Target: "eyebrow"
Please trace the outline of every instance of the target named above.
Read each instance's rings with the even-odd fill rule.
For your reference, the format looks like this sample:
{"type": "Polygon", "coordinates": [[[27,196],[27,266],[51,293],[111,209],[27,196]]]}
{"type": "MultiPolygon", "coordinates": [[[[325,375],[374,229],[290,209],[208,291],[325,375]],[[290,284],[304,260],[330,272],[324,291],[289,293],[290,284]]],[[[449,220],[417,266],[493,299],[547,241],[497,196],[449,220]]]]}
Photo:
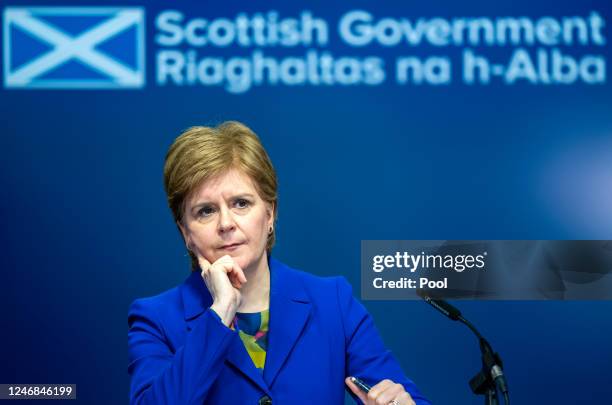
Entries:
{"type": "MultiPolygon", "coordinates": [[[[230,199],[247,198],[252,198],[256,197],[252,194],[248,193],[241,193],[230,197],[230,199]]],[[[196,209],[206,205],[211,204],[209,201],[201,201],[192,206],[192,211],[196,209]]]]}

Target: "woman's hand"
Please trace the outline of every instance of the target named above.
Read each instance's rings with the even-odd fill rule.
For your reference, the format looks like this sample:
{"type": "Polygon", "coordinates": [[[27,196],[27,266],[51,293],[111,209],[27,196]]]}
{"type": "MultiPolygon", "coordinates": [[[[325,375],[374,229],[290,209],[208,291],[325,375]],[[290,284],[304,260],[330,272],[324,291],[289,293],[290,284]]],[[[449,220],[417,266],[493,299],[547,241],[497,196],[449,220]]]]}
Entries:
{"type": "Polygon", "coordinates": [[[347,377],[344,381],[351,390],[365,405],[415,405],[415,403],[410,395],[405,390],[401,384],[397,384],[390,380],[386,379],[373,386],[367,394],[364,392],[347,377]]]}
{"type": "Polygon", "coordinates": [[[211,307],[221,318],[222,322],[227,326],[229,326],[241,302],[241,295],[240,290],[242,286],[247,280],[242,269],[237,265],[232,257],[228,255],[223,256],[212,264],[197,252],[196,252],[201,270],[201,275],[213,299],[213,303],[211,307]]]}

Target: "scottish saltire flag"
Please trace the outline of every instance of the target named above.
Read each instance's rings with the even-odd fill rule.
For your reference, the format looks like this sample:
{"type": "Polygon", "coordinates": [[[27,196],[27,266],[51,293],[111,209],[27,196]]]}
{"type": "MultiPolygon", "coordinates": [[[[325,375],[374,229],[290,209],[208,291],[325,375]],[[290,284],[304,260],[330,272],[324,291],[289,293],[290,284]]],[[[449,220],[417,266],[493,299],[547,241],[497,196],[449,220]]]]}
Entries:
{"type": "Polygon", "coordinates": [[[4,86],[8,88],[51,88],[55,89],[130,88],[139,88],[145,85],[145,31],[144,9],[136,7],[107,8],[91,7],[6,7],[3,14],[4,86]]]}

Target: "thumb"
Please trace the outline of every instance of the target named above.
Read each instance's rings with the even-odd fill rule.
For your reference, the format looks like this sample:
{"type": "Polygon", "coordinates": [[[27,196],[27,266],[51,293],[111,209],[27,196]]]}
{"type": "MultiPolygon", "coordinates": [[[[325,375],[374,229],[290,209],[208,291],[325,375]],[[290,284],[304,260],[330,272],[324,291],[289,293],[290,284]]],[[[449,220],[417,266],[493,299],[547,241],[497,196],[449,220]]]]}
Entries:
{"type": "Polygon", "coordinates": [[[358,386],[351,381],[351,377],[348,377],[344,380],[346,384],[353,393],[354,394],[365,404],[367,403],[367,394],[362,391],[358,386]]]}
{"type": "Polygon", "coordinates": [[[196,250],[196,253],[200,268],[202,271],[207,270],[211,267],[211,263],[205,258],[196,250]]]}

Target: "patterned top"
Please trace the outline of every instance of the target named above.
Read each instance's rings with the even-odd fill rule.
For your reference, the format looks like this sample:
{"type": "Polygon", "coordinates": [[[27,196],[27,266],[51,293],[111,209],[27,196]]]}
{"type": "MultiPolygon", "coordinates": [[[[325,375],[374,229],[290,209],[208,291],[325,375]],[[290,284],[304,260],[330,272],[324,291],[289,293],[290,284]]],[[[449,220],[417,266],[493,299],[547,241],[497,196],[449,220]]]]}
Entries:
{"type": "Polygon", "coordinates": [[[265,361],[268,341],[269,309],[255,313],[243,313],[237,312],[230,326],[232,330],[237,330],[244,345],[256,368],[263,372],[265,361]]]}

